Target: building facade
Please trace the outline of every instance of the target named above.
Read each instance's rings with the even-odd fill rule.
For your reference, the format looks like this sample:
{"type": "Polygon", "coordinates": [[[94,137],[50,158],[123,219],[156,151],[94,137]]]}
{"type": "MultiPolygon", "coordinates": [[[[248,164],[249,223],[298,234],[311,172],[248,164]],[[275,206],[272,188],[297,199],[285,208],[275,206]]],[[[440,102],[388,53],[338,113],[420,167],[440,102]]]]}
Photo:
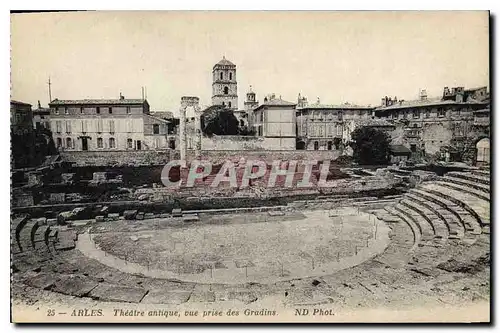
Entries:
{"type": "Polygon", "coordinates": [[[425,91],[421,91],[420,99],[410,101],[400,100],[384,97],[381,106],[375,109],[376,118],[384,119],[394,124],[396,128],[392,136],[394,144],[401,144],[409,148],[415,157],[439,154],[444,147],[451,146],[455,143],[474,135],[474,127],[475,111],[484,109],[487,103],[473,98],[476,94],[481,94],[482,89],[476,93],[469,90],[468,96],[462,86],[450,90],[445,86],[442,98],[429,99],[425,91]]]}
{"type": "Polygon", "coordinates": [[[365,106],[359,106],[346,103],[342,105],[331,105],[321,104],[319,98],[315,104],[309,104],[306,97],[302,97],[299,93],[298,104],[296,115],[297,119],[297,149],[312,150],[341,150],[349,143],[351,139],[350,135],[354,129],[365,121],[372,119],[374,107],[365,106]]]}
{"type": "Polygon", "coordinates": [[[296,103],[288,102],[281,99],[272,94],[264,99],[263,103],[252,110],[252,124],[255,135],[266,139],[266,143],[270,150],[294,150],[296,143],[296,103]]]}
{"type": "Polygon", "coordinates": [[[41,106],[40,101],[38,101],[38,105],[37,109],[33,110],[33,127],[36,129],[40,129],[45,128],[43,129],[51,130],[50,123],[50,108],[45,108],[41,106]]]}
{"type": "Polygon", "coordinates": [[[213,66],[212,101],[212,105],[222,105],[232,110],[238,110],[237,78],[236,75],[236,65],[231,62],[224,57],[223,59],[213,66]]]}
{"type": "Polygon", "coordinates": [[[14,100],[10,100],[10,116],[11,132],[17,134],[26,134],[32,132],[33,128],[33,116],[32,105],[30,104],[14,100]]]}
{"type": "Polygon", "coordinates": [[[120,99],[108,100],[103,99],[91,100],[60,100],[56,99],[50,103],[50,119],[53,138],[57,148],[66,151],[88,151],[143,150],[168,148],[167,129],[169,121],[149,115],[149,105],[146,99],[127,99],[120,95],[120,99]]]}

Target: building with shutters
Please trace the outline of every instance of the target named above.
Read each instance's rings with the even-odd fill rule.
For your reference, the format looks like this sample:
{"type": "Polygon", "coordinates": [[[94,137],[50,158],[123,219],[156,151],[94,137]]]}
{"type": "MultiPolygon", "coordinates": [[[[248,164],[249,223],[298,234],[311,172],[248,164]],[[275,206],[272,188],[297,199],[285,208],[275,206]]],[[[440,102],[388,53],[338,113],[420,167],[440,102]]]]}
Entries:
{"type": "Polygon", "coordinates": [[[155,116],[150,115],[150,108],[146,99],[127,99],[120,94],[119,99],[53,100],[50,104],[50,126],[56,147],[61,151],[121,151],[163,149],[168,149],[168,125],[169,121],[155,116]]]}

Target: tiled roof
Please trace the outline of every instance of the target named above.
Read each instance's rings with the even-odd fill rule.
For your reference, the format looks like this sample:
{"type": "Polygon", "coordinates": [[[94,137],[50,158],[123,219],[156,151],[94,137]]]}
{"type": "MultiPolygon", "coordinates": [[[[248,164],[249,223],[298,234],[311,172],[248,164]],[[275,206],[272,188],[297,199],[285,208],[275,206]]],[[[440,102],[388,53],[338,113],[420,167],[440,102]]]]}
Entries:
{"type": "Polygon", "coordinates": [[[50,112],[50,108],[45,108],[41,107],[43,108],[38,108],[34,110],[33,111],[34,114],[39,113],[45,113],[50,112]]]}
{"type": "Polygon", "coordinates": [[[293,107],[297,104],[295,103],[294,103],[279,99],[271,99],[264,102],[255,108],[254,111],[257,110],[258,110],[266,106],[284,106],[293,107]]]}
{"type": "Polygon", "coordinates": [[[93,99],[71,100],[60,100],[56,99],[49,103],[51,105],[80,105],[84,104],[103,105],[109,105],[114,104],[112,105],[118,104],[116,105],[125,104],[142,104],[148,101],[141,99],[93,99]]]}
{"type": "Polygon", "coordinates": [[[171,122],[165,119],[160,118],[149,114],[144,114],[144,116],[149,117],[155,120],[166,123],[170,123],[171,122]]]}
{"type": "Polygon", "coordinates": [[[406,147],[402,145],[392,145],[391,144],[390,149],[392,153],[396,153],[411,154],[411,150],[406,147]]]}
{"type": "Polygon", "coordinates": [[[368,106],[363,106],[351,104],[334,105],[324,104],[311,104],[297,108],[300,109],[373,109],[376,107],[368,106]]]}
{"type": "Polygon", "coordinates": [[[223,58],[223,59],[218,62],[214,67],[219,65],[222,66],[235,66],[235,64],[228,60],[224,57],[223,58]]]}
{"type": "Polygon", "coordinates": [[[477,101],[463,102],[459,103],[454,100],[443,100],[440,98],[434,98],[436,99],[417,100],[405,101],[401,103],[399,101],[394,104],[390,106],[380,106],[375,109],[378,110],[388,110],[408,108],[414,107],[437,106],[441,105],[464,104],[464,105],[471,104],[485,104],[477,101]]]}
{"type": "Polygon", "coordinates": [[[22,105],[31,106],[31,104],[15,100],[11,100],[12,105],[13,104],[22,105]]]}

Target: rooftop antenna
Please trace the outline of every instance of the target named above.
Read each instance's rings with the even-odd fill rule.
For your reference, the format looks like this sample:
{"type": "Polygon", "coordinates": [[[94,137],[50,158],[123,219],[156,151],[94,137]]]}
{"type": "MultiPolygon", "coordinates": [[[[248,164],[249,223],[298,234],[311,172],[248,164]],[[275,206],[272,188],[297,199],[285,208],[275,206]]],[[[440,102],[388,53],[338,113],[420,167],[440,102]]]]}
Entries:
{"type": "Polygon", "coordinates": [[[47,84],[48,84],[49,101],[49,104],[52,100],[51,93],[51,83],[50,76],[49,76],[47,84]]]}

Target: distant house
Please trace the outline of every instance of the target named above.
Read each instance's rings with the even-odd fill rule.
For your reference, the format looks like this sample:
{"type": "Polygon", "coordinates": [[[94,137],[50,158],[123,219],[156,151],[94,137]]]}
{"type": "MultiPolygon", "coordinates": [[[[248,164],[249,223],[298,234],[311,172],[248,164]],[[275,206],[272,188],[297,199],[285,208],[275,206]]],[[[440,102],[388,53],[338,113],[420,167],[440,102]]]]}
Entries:
{"type": "Polygon", "coordinates": [[[390,148],[390,162],[394,164],[398,164],[402,161],[406,161],[410,158],[412,154],[411,150],[406,147],[403,145],[391,145],[390,148]]]}

